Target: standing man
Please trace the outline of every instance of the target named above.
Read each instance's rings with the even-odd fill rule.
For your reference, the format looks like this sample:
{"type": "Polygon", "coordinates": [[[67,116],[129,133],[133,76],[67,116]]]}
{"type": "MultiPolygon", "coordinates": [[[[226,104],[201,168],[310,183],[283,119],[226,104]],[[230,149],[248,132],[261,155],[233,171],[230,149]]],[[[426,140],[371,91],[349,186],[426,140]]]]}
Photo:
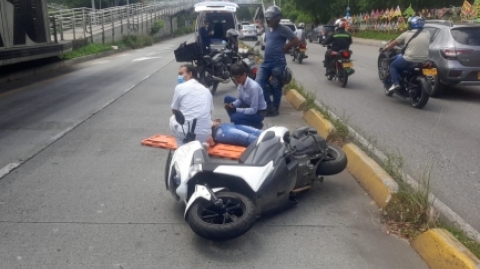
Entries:
{"type": "Polygon", "coordinates": [[[258,129],[262,129],[264,117],[266,116],[266,112],[267,104],[266,104],[263,91],[259,84],[247,76],[246,70],[244,66],[240,64],[231,66],[231,72],[233,79],[235,79],[238,84],[237,88],[238,92],[238,98],[230,96],[225,96],[224,101],[224,108],[226,109],[232,123],[239,125],[244,125],[251,126],[258,129]]]}
{"type": "Polygon", "coordinates": [[[189,64],[180,67],[178,74],[178,83],[180,84],[175,87],[173,99],[171,107],[174,114],[176,110],[182,112],[185,118],[185,123],[182,131],[182,126],[177,122],[174,115],[170,119],[170,127],[175,138],[178,146],[182,145],[184,137],[183,130],[187,131],[188,126],[188,122],[192,125],[194,117],[198,120],[195,129],[196,139],[197,140],[205,144],[211,136],[213,103],[212,96],[209,90],[206,88],[196,80],[197,73],[195,67],[189,64]]]}
{"type": "Polygon", "coordinates": [[[202,51],[203,51],[205,55],[210,53],[210,46],[211,44],[210,35],[212,35],[211,31],[209,31],[209,22],[205,20],[202,28],[200,28],[199,35],[200,33],[202,47],[202,51]]]}
{"type": "Polygon", "coordinates": [[[282,17],[282,13],[280,8],[276,6],[270,6],[265,12],[265,17],[268,27],[265,32],[266,38],[264,60],[257,73],[256,81],[260,85],[264,92],[263,94],[267,105],[267,117],[271,116],[275,116],[279,114],[279,108],[282,95],[283,81],[282,77],[287,64],[286,63],[285,54],[289,49],[297,46],[300,42],[300,40],[291,29],[286,26],[279,24],[282,17]],[[270,83],[272,87],[273,103],[270,98],[270,93],[266,89],[266,85],[270,77],[272,77],[270,83]]]}

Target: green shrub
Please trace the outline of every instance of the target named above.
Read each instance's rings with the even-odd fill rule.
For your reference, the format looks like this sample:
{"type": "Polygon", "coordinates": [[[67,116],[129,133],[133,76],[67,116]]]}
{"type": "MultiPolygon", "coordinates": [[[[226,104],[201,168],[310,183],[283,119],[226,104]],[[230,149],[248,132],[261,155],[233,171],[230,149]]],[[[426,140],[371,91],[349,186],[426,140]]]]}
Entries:
{"type": "Polygon", "coordinates": [[[113,49],[110,45],[97,44],[93,43],[80,48],[73,50],[62,55],[60,57],[65,60],[70,59],[81,57],[89,55],[95,54],[113,49]]]}
{"type": "Polygon", "coordinates": [[[389,40],[396,39],[402,32],[400,31],[392,30],[389,32],[385,31],[371,30],[366,30],[364,31],[358,31],[358,32],[354,34],[354,37],[369,39],[382,40],[389,40]]]}
{"type": "Polygon", "coordinates": [[[150,30],[150,35],[152,36],[156,34],[162,29],[163,29],[165,25],[164,21],[160,19],[160,20],[155,21],[153,25],[150,30]]]}
{"type": "Polygon", "coordinates": [[[153,43],[153,39],[151,36],[147,35],[127,35],[122,38],[122,43],[127,47],[134,49],[141,48],[147,46],[151,46],[153,43]]]}

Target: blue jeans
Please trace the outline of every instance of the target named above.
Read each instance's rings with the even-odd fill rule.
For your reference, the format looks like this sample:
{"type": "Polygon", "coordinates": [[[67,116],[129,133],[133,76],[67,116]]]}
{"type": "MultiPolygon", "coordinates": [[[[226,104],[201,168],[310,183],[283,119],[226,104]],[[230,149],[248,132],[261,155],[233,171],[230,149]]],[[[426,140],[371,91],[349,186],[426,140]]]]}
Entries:
{"type": "Polygon", "coordinates": [[[392,85],[398,85],[399,83],[399,74],[404,70],[406,70],[414,64],[414,63],[408,61],[404,59],[402,55],[397,55],[394,61],[391,63],[390,68],[390,73],[392,85]]]}
{"type": "MultiPolygon", "coordinates": [[[[241,113],[235,112],[236,113],[227,112],[230,118],[230,121],[235,124],[253,126],[257,126],[264,120],[264,116],[260,114],[256,113],[257,114],[249,114],[249,115],[241,113]]],[[[228,104],[234,102],[237,98],[230,96],[225,96],[224,99],[224,103],[228,104]]]]}
{"type": "Polygon", "coordinates": [[[283,85],[281,77],[285,68],[287,64],[285,59],[279,59],[275,60],[269,61],[264,61],[257,72],[256,78],[256,82],[260,85],[264,92],[264,96],[267,106],[271,107],[272,105],[278,109],[280,105],[282,94],[283,85]],[[270,97],[270,95],[273,95],[273,103],[270,97]],[[271,75],[273,77],[271,81],[269,81],[271,75]],[[270,87],[267,87],[267,83],[270,83],[270,87]]]}
{"type": "Polygon", "coordinates": [[[263,131],[255,128],[243,125],[231,124],[222,123],[216,130],[213,138],[215,142],[234,145],[238,145],[246,147],[252,143],[263,131]]]}

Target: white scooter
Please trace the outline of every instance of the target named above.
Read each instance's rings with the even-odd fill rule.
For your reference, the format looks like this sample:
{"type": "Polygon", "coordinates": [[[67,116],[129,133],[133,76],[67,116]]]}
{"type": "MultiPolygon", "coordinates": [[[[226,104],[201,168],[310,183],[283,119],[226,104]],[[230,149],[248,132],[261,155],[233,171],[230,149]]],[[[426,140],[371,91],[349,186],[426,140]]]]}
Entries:
{"type": "MultiPolygon", "coordinates": [[[[194,232],[204,238],[212,240],[228,240],[239,236],[247,232],[253,225],[257,217],[267,212],[276,212],[296,203],[295,194],[310,188],[314,181],[323,179],[322,175],[331,175],[339,173],[344,170],[347,164],[347,158],[342,150],[334,146],[328,145],[322,137],[318,136],[316,130],[308,127],[297,128],[291,138],[287,127],[272,127],[263,131],[256,141],[249,146],[240,157],[239,163],[212,162],[202,144],[195,140],[194,128],[196,120],[193,120],[192,128],[188,128],[183,144],[174,153],[170,151],[166,161],[165,180],[166,187],[177,201],[183,201],[186,205],[184,217],[194,232]]],[[[176,111],[175,116],[178,123],[183,126],[186,122],[183,113],[176,111]]]]}

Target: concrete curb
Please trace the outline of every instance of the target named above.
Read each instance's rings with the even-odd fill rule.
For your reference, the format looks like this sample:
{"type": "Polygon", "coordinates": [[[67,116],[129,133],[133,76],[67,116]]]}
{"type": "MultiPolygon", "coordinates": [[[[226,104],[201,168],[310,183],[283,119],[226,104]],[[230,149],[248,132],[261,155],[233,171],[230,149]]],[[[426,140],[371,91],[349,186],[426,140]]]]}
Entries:
{"type": "Polygon", "coordinates": [[[427,263],[430,268],[441,269],[480,269],[480,260],[477,258],[466,248],[451,234],[447,230],[441,229],[430,229],[422,234],[411,243],[411,245],[427,263]]]}
{"type": "Polygon", "coordinates": [[[368,39],[352,37],[353,43],[363,45],[378,47],[382,47],[381,43],[382,41],[383,40],[378,40],[368,39]]]}
{"type": "Polygon", "coordinates": [[[377,205],[383,209],[385,209],[392,200],[396,193],[398,193],[398,183],[372,159],[363,151],[355,145],[351,143],[347,143],[342,149],[346,154],[348,159],[347,170],[367,192],[377,205]]]}
{"type": "Polygon", "coordinates": [[[325,119],[321,113],[314,109],[308,109],[304,114],[303,118],[308,124],[316,129],[319,135],[325,138],[327,138],[330,133],[335,130],[335,128],[331,122],[325,119]]]}
{"type": "Polygon", "coordinates": [[[285,97],[290,103],[297,111],[304,111],[306,107],[306,99],[294,89],[290,89],[286,94],[285,97]]]}
{"type": "MultiPolygon", "coordinates": [[[[411,242],[411,245],[427,263],[430,268],[439,269],[454,269],[458,268],[475,269],[480,269],[480,260],[472,253],[449,232],[443,229],[429,229],[411,242]]],[[[380,208],[386,208],[391,201],[394,201],[394,197],[398,190],[398,184],[386,171],[381,168],[379,164],[358,147],[352,143],[348,143],[342,147],[348,158],[347,170],[355,178],[377,204],[380,208]]],[[[311,126],[317,129],[318,133],[323,137],[327,137],[329,133],[335,129],[332,123],[324,118],[316,109],[309,109],[304,114],[303,119],[311,126]]],[[[290,99],[297,98],[295,94],[290,94],[290,99]]],[[[348,130],[353,130],[354,134],[360,137],[350,126],[348,130]]],[[[407,180],[414,180],[408,177],[407,180]]]]}
{"type": "Polygon", "coordinates": [[[111,50],[99,53],[76,58],[68,60],[65,60],[39,67],[21,71],[9,74],[6,76],[0,77],[0,84],[17,80],[23,79],[34,75],[43,73],[59,69],[77,64],[88,61],[109,56],[129,50],[129,48],[122,48],[124,49],[111,50]]]}

